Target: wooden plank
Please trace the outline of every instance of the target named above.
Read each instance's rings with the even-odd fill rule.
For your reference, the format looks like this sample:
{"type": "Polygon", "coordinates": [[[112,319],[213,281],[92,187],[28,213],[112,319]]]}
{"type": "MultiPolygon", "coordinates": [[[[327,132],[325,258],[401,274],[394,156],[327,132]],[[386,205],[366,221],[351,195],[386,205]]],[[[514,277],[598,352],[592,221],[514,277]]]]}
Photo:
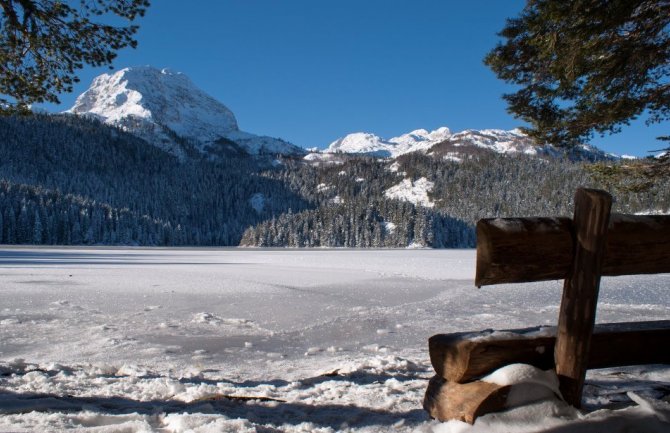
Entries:
{"type": "MultiPolygon", "coordinates": [[[[504,283],[514,283],[562,279],[566,278],[572,264],[573,242],[573,225],[571,220],[566,218],[498,218],[480,220],[477,225],[477,265],[475,285],[479,286],[504,283]]],[[[608,229],[602,275],[608,276],[661,273],[670,273],[670,215],[639,216],[635,215],[612,214],[608,229]]]]}
{"type": "Polygon", "coordinates": [[[670,364],[670,320],[662,321],[628,322],[622,323],[600,324],[595,326],[587,365],[589,369],[606,368],[621,366],[655,364],[670,364]]]}
{"type": "MultiPolygon", "coordinates": [[[[493,335],[472,332],[435,335],[429,339],[430,358],[437,375],[449,381],[461,383],[472,381],[490,373],[499,368],[512,363],[527,363],[543,369],[554,368],[554,356],[555,336],[542,335],[536,336],[538,328],[500,331],[493,335]]],[[[632,365],[640,365],[661,363],[670,365],[670,320],[658,321],[600,324],[595,326],[587,365],[588,369],[632,365]]]]}
{"type": "Polygon", "coordinates": [[[430,381],[424,399],[423,406],[430,416],[440,421],[458,420],[472,424],[477,417],[487,413],[503,410],[506,404],[510,386],[502,386],[485,382],[473,382],[462,384],[448,382],[438,376],[434,376],[430,381]]]}
{"type": "Polygon", "coordinates": [[[536,337],[526,337],[523,331],[501,331],[494,337],[488,336],[472,339],[473,334],[443,334],[432,336],[429,340],[429,347],[430,359],[437,375],[451,382],[464,383],[480,378],[503,366],[514,363],[527,363],[545,369],[554,368],[554,361],[553,352],[556,338],[552,336],[536,337]]]}
{"type": "Polygon", "coordinates": [[[569,277],[565,280],[559,316],[554,354],[557,373],[565,401],[576,407],[581,407],[582,390],[587,367],[592,334],[594,328],[599,288],[612,200],[611,195],[604,191],[579,188],[576,193],[573,223],[575,235],[575,249],[573,263],[569,277]]]}
{"type": "Polygon", "coordinates": [[[603,275],[615,276],[620,275],[666,273],[670,273],[670,215],[651,215],[647,216],[614,214],[610,219],[605,250],[605,260],[603,266],[603,275]]]}
{"type": "Polygon", "coordinates": [[[550,280],[560,278],[568,273],[571,263],[573,246],[572,229],[572,221],[567,218],[501,218],[480,220],[477,224],[477,261],[475,285],[479,287],[483,285],[516,282],[550,280]]]}

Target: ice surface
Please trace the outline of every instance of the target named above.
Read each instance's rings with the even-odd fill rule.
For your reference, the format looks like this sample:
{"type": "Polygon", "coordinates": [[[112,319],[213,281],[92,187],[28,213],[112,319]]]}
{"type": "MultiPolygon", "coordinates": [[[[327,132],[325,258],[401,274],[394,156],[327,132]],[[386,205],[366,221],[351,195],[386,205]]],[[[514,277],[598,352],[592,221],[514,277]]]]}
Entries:
{"type": "MultiPolygon", "coordinates": [[[[430,421],[420,405],[431,372],[426,339],[436,333],[555,325],[562,286],[560,282],[493,286],[474,289],[474,250],[317,250],[123,249],[111,248],[67,249],[3,247],[0,256],[0,431],[181,432],[250,431],[322,432],[541,431],[667,432],[670,367],[652,366],[590,371],[584,399],[590,414],[580,414],[549,394],[539,402],[480,418],[474,426],[430,421]]],[[[602,283],[599,322],[666,319],[670,316],[668,275],[608,278],[602,283]]]]}

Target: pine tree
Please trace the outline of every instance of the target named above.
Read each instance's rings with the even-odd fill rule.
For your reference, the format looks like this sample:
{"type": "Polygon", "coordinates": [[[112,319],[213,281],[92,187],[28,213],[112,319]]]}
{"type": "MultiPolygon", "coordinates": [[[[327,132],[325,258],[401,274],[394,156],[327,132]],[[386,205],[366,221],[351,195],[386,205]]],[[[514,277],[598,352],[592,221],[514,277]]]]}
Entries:
{"type": "Polygon", "coordinates": [[[40,215],[38,210],[36,208],[35,213],[33,228],[33,232],[32,243],[35,244],[43,244],[43,228],[40,215]]]}
{"type": "Polygon", "coordinates": [[[504,96],[511,112],[532,125],[525,131],[541,143],[550,143],[560,146],[573,146],[591,137],[593,133],[614,133],[645,112],[649,115],[649,122],[659,122],[670,119],[670,3],[666,0],[585,0],[575,1],[553,0],[529,0],[518,18],[509,19],[500,34],[505,39],[486,57],[485,62],[502,79],[516,86],[520,90],[504,96]]]}
{"type": "Polygon", "coordinates": [[[110,65],[118,50],[128,46],[135,47],[137,43],[133,36],[139,28],[135,25],[119,26],[111,24],[119,20],[130,22],[143,15],[149,5],[149,0],[103,0],[72,2],[49,0],[0,0],[0,96],[0,112],[28,112],[30,104],[47,101],[58,103],[58,93],[72,91],[73,84],[79,81],[75,71],[81,69],[86,64],[93,66],[110,65]]]}

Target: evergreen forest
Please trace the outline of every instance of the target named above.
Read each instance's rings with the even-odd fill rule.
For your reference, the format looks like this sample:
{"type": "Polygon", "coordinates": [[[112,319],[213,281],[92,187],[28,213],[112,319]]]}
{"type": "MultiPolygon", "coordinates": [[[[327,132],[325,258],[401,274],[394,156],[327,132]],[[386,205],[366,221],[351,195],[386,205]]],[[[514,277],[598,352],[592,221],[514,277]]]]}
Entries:
{"type": "MultiPolygon", "coordinates": [[[[557,158],[477,152],[457,161],[417,152],[390,159],[343,155],[332,161],[315,162],[273,154],[253,158],[241,153],[230,153],[217,158],[206,157],[194,152],[182,161],[132,135],[93,119],[64,115],[0,116],[0,244],[187,246],[330,247],[369,248],[409,247],[461,248],[475,246],[475,224],[479,218],[536,215],[571,216],[573,193],[578,186],[607,187],[591,177],[587,161],[557,158]],[[407,180],[414,182],[422,179],[432,185],[425,205],[389,197],[386,191],[407,180]]],[[[615,211],[628,213],[666,211],[670,208],[670,189],[666,182],[659,182],[643,192],[615,191],[615,211]]]]}

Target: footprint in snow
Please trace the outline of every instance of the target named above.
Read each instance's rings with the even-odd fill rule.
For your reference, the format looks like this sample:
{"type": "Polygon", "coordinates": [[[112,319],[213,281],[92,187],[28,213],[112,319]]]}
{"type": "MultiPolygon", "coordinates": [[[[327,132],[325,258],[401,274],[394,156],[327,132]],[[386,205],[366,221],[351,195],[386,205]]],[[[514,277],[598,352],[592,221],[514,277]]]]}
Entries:
{"type": "Polygon", "coordinates": [[[194,315],[192,322],[195,323],[202,323],[214,325],[218,326],[221,325],[225,325],[238,327],[249,328],[254,327],[254,322],[246,319],[230,318],[222,318],[211,313],[206,312],[202,312],[194,315]]]}

